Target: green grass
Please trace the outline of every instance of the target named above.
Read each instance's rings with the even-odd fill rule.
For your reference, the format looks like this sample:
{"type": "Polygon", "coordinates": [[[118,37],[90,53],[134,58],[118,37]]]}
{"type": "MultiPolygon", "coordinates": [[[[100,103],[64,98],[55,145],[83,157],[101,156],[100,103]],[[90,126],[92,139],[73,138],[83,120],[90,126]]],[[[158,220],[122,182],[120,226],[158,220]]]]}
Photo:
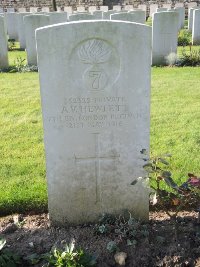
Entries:
{"type": "MultiPolygon", "coordinates": [[[[45,174],[45,166],[41,109],[39,89],[38,73],[0,73],[0,118],[1,135],[0,144],[1,153],[0,157],[0,214],[33,210],[38,212],[47,209],[47,192],[45,174]]],[[[199,163],[200,161],[200,100],[200,68],[158,68],[154,67],[152,71],[151,125],[151,152],[156,155],[168,152],[173,154],[171,168],[177,181],[185,179],[188,172],[193,172],[200,175],[199,163]]],[[[9,52],[10,61],[11,63],[17,54],[23,56],[24,52],[9,52]]]]}

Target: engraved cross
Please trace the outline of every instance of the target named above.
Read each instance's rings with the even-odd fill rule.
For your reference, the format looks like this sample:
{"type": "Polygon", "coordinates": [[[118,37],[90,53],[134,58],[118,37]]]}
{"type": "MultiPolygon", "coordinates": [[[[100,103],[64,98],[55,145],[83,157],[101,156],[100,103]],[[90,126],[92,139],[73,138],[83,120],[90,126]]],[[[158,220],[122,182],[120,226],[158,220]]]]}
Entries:
{"type": "Polygon", "coordinates": [[[93,156],[85,157],[77,157],[75,154],[75,162],[89,161],[93,161],[94,162],[95,174],[95,179],[96,197],[96,203],[98,203],[99,202],[101,198],[100,197],[100,161],[103,160],[115,160],[119,158],[120,156],[119,154],[115,154],[104,156],[106,155],[100,155],[99,148],[99,133],[93,133],[94,140],[95,146],[95,151],[93,156]]]}

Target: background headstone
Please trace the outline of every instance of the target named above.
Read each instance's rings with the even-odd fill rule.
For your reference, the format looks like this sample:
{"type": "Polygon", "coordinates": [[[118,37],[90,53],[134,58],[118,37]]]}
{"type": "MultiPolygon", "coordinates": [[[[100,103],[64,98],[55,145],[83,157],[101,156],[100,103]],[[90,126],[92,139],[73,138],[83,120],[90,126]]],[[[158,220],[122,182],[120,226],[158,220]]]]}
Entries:
{"type": "Polygon", "coordinates": [[[95,6],[89,6],[88,9],[89,12],[93,14],[93,12],[97,10],[97,7],[95,6]]]}
{"type": "Polygon", "coordinates": [[[109,20],[110,19],[110,15],[115,13],[117,12],[113,10],[109,10],[109,11],[103,13],[103,19],[105,20],[109,20]]]}
{"type": "Polygon", "coordinates": [[[79,13],[75,14],[69,15],[69,21],[73,21],[86,20],[93,20],[94,18],[94,16],[88,13],[79,13]]]}
{"type": "Polygon", "coordinates": [[[159,13],[154,13],[152,23],[153,42],[152,45],[152,64],[155,65],[165,65],[166,63],[166,58],[169,54],[173,53],[176,54],[177,52],[178,29],[178,13],[176,12],[157,12],[159,13]]]}
{"type": "Polygon", "coordinates": [[[185,7],[176,7],[173,9],[179,13],[179,29],[180,29],[184,28],[185,20],[185,7]]]}
{"type": "Polygon", "coordinates": [[[121,6],[119,5],[114,5],[113,8],[113,10],[117,11],[121,11],[121,6]]]}
{"type": "Polygon", "coordinates": [[[30,7],[30,13],[37,13],[38,11],[38,7],[30,7]]]}
{"type": "Polygon", "coordinates": [[[66,22],[68,21],[68,13],[66,12],[50,12],[49,14],[48,12],[49,18],[49,24],[56,24],[66,22]]]}
{"type": "Polygon", "coordinates": [[[8,66],[8,59],[7,42],[7,35],[5,31],[5,21],[4,17],[0,16],[0,68],[7,68],[8,66]]]}
{"type": "Polygon", "coordinates": [[[194,9],[193,16],[193,20],[192,35],[192,44],[195,45],[200,45],[200,9],[196,9],[195,11],[194,9]]]}
{"type": "Polygon", "coordinates": [[[86,12],[85,7],[83,6],[77,6],[77,12],[86,12]]]}
{"type": "Polygon", "coordinates": [[[49,16],[47,15],[40,15],[36,14],[34,15],[30,15],[24,16],[25,33],[26,43],[27,61],[29,65],[37,65],[37,55],[36,48],[35,31],[36,29],[41,27],[46,26],[49,24],[49,16]]]}
{"type": "Polygon", "coordinates": [[[18,8],[18,12],[22,13],[26,12],[26,8],[18,8]]]}
{"type": "Polygon", "coordinates": [[[112,20],[120,20],[133,22],[140,23],[144,24],[145,22],[145,13],[144,11],[140,11],[144,13],[143,14],[143,16],[141,16],[142,14],[141,14],[137,11],[136,10],[134,14],[134,11],[131,12],[127,13],[122,13],[124,12],[112,14],[110,16],[111,21],[112,20]]]}
{"type": "Polygon", "coordinates": [[[130,11],[128,10],[133,10],[133,5],[125,5],[124,8],[124,10],[130,11]]]}
{"type": "Polygon", "coordinates": [[[17,22],[17,18],[18,14],[14,12],[7,12],[9,13],[5,13],[5,17],[6,21],[7,30],[9,38],[10,39],[15,39],[17,42],[18,38],[17,22]]]}
{"type": "Polygon", "coordinates": [[[149,192],[145,185],[138,183],[134,187],[130,185],[134,178],[146,175],[143,168],[144,162],[139,151],[144,148],[149,149],[150,111],[150,82],[151,60],[151,28],[145,25],[126,22],[96,21],[95,22],[69,23],[37,30],[36,33],[42,104],[48,187],[48,196],[50,220],[55,224],[65,225],[69,223],[77,224],[96,221],[102,213],[123,214],[124,210],[130,211],[133,217],[148,220],[149,198],[149,192]]]}
{"type": "Polygon", "coordinates": [[[68,14],[72,14],[73,12],[72,6],[66,6],[68,7],[64,7],[64,11],[68,13],[68,14]]]}
{"type": "Polygon", "coordinates": [[[100,6],[100,10],[105,12],[108,11],[108,6],[100,6]]]}
{"type": "Polygon", "coordinates": [[[24,16],[29,15],[31,14],[28,12],[21,13],[23,12],[17,14],[17,25],[18,35],[18,39],[20,43],[20,47],[21,49],[25,49],[26,47],[25,29],[24,21],[23,20],[24,16]]]}
{"type": "Polygon", "coordinates": [[[167,9],[169,8],[159,7],[161,8],[157,8],[156,11],[157,12],[161,12],[169,10],[167,9]]]}
{"type": "Polygon", "coordinates": [[[150,17],[152,17],[153,13],[155,13],[158,7],[158,4],[150,4],[150,17]]]}
{"type": "Polygon", "coordinates": [[[50,12],[50,11],[49,7],[42,7],[41,11],[42,9],[42,12],[48,12],[46,13],[50,12]]]}
{"type": "Polygon", "coordinates": [[[93,14],[94,18],[97,19],[102,19],[103,17],[103,11],[97,10],[98,11],[94,11],[93,14]]]}
{"type": "Polygon", "coordinates": [[[11,7],[12,8],[7,8],[7,13],[9,13],[12,12],[10,13],[15,12],[15,9],[11,7]]]}

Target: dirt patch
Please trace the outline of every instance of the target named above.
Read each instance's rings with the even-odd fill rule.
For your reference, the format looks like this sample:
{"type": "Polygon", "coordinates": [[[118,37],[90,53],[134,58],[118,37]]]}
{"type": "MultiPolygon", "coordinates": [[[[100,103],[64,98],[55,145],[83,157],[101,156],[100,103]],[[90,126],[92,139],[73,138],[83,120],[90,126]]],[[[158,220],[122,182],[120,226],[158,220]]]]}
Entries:
{"type": "MultiPolygon", "coordinates": [[[[168,216],[163,212],[150,212],[150,220],[147,226],[149,233],[149,238],[141,238],[136,246],[128,246],[124,240],[119,244],[120,251],[126,252],[128,256],[126,263],[126,267],[134,267],[173,266],[179,267],[192,266],[200,267],[200,226],[197,222],[197,213],[184,211],[179,214],[178,221],[178,240],[175,239],[174,228],[174,224],[170,221],[168,216]]],[[[75,239],[77,247],[81,247],[98,257],[98,267],[107,267],[116,266],[114,259],[114,255],[106,249],[107,243],[115,238],[113,234],[97,235],[94,229],[94,225],[88,225],[66,228],[68,229],[51,227],[47,214],[42,214],[38,215],[28,215],[8,216],[0,218],[0,230],[1,236],[5,237],[7,241],[7,246],[12,250],[25,257],[35,253],[40,254],[48,252],[54,246],[59,246],[65,243],[69,243],[72,238],[75,239]],[[16,221],[18,221],[16,228],[16,221]]],[[[23,266],[29,266],[25,261],[23,266]]],[[[42,266],[42,264],[37,264],[36,266],[42,266]]]]}

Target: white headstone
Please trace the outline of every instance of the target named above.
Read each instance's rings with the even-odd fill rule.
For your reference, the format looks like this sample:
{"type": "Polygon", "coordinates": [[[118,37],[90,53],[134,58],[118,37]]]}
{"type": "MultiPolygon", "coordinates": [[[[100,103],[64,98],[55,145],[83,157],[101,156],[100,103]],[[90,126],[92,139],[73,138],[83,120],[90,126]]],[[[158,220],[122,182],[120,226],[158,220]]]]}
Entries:
{"type": "Polygon", "coordinates": [[[18,8],[18,12],[23,13],[27,12],[26,11],[26,8],[18,8]]]}
{"type": "Polygon", "coordinates": [[[5,17],[6,21],[7,30],[9,38],[10,39],[15,39],[17,42],[18,38],[17,21],[17,13],[13,12],[7,12],[9,13],[5,13],[5,17]]]}
{"type": "Polygon", "coordinates": [[[7,13],[11,13],[10,12],[12,13],[16,11],[15,10],[14,8],[7,8],[7,13]]]}
{"type": "Polygon", "coordinates": [[[194,7],[196,8],[190,8],[188,12],[188,30],[191,31],[192,31],[193,23],[193,13],[195,9],[199,9],[199,7],[194,7]]]}
{"type": "Polygon", "coordinates": [[[110,19],[110,15],[115,13],[117,12],[113,10],[109,10],[109,11],[103,13],[103,19],[105,20],[109,20],[110,19]]]}
{"type": "Polygon", "coordinates": [[[184,3],[175,3],[175,7],[184,7],[184,3]]]}
{"type": "Polygon", "coordinates": [[[5,21],[4,17],[0,16],[0,68],[7,68],[8,66],[8,59],[7,42],[7,35],[5,31],[5,21]]]}
{"type": "Polygon", "coordinates": [[[195,9],[193,15],[193,20],[192,35],[192,44],[195,45],[200,45],[200,9],[195,9]]]}
{"type": "Polygon", "coordinates": [[[103,11],[97,10],[98,11],[94,11],[93,14],[94,18],[98,20],[99,18],[101,20],[103,17],[103,11]]]}
{"type": "Polygon", "coordinates": [[[133,5],[125,5],[124,8],[124,10],[130,11],[128,10],[133,10],[133,5]]]}
{"type": "Polygon", "coordinates": [[[153,14],[154,13],[155,13],[158,7],[158,4],[150,4],[150,18],[153,14]]]}
{"type": "Polygon", "coordinates": [[[121,11],[121,6],[119,5],[114,5],[113,8],[114,11],[121,11]]]}
{"type": "Polygon", "coordinates": [[[97,7],[95,6],[89,6],[88,9],[89,12],[93,14],[93,12],[97,10],[97,7]]]}
{"type": "Polygon", "coordinates": [[[38,11],[38,7],[30,7],[30,13],[37,13],[38,11]]]}
{"type": "Polygon", "coordinates": [[[64,7],[64,11],[68,13],[68,14],[72,14],[73,12],[72,6],[66,6],[68,7],[64,7]]]}
{"type": "Polygon", "coordinates": [[[137,11],[136,10],[134,14],[134,11],[131,12],[127,13],[120,12],[122,13],[117,13],[110,15],[110,19],[113,20],[120,20],[133,22],[145,24],[145,13],[144,11],[140,11],[144,13],[143,14],[137,11]]]}
{"type": "Polygon", "coordinates": [[[188,11],[190,8],[194,8],[197,7],[197,3],[195,2],[189,2],[188,5],[188,11]]]}
{"type": "Polygon", "coordinates": [[[179,13],[179,29],[184,28],[185,20],[185,8],[183,7],[176,7],[173,9],[179,13]]]}
{"type": "Polygon", "coordinates": [[[171,53],[175,53],[176,55],[177,50],[178,28],[178,13],[176,12],[157,12],[159,13],[154,13],[152,22],[153,42],[152,47],[153,45],[152,52],[152,64],[155,65],[162,65],[166,64],[166,57],[171,53]]]}
{"type": "Polygon", "coordinates": [[[86,6],[77,6],[77,12],[86,12],[85,7],[86,6]]]}
{"type": "Polygon", "coordinates": [[[100,10],[106,12],[108,11],[108,6],[100,6],[100,10]]]}
{"type": "Polygon", "coordinates": [[[4,9],[2,8],[0,8],[0,13],[3,13],[4,11],[4,9]]]}
{"type": "Polygon", "coordinates": [[[29,65],[37,65],[37,56],[36,49],[35,30],[38,28],[45,26],[49,24],[49,16],[47,15],[40,15],[36,14],[38,15],[30,15],[24,16],[25,34],[26,40],[26,44],[27,60],[29,65]]]}
{"type": "Polygon", "coordinates": [[[102,213],[122,214],[125,210],[129,210],[133,216],[148,220],[149,197],[147,188],[141,183],[131,186],[133,179],[144,175],[143,162],[140,152],[143,148],[149,149],[150,109],[151,31],[149,26],[127,22],[100,21],[69,23],[40,29],[36,32],[42,104],[48,187],[49,212],[51,221],[55,224],[65,225],[69,223],[79,224],[80,223],[96,221],[102,213]]]}
{"type": "Polygon", "coordinates": [[[94,16],[88,13],[76,13],[78,14],[73,14],[69,16],[69,21],[73,21],[86,20],[93,20],[94,18],[94,16]]]}
{"type": "Polygon", "coordinates": [[[139,3],[138,8],[146,12],[147,7],[146,4],[140,4],[139,3]]]}
{"type": "Polygon", "coordinates": [[[171,9],[171,4],[168,4],[166,3],[161,6],[164,8],[171,9]]]}
{"type": "Polygon", "coordinates": [[[49,24],[56,24],[66,22],[68,21],[68,16],[67,12],[49,12],[49,24]]]}
{"type": "Polygon", "coordinates": [[[46,13],[50,12],[50,11],[49,7],[42,7],[42,12],[48,12],[46,13]]]}
{"type": "Polygon", "coordinates": [[[17,23],[18,37],[20,44],[20,48],[25,49],[26,47],[25,29],[24,21],[23,20],[24,16],[29,15],[31,14],[29,12],[21,13],[23,12],[17,14],[17,23]]]}
{"type": "Polygon", "coordinates": [[[146,20],[146,12],[142,10],[132,10],[134,11],[129,11],[129,13],[134,15],[134,19],[136,23],[137,22],[140,23],[145,24],[146,20]]]}
{"type": "Polygon", "coordinates": [[[156,11],[157,12],[169,11],[168,10],[168,8],[160,7],[161,8],[157,8],[156,11]]]}

